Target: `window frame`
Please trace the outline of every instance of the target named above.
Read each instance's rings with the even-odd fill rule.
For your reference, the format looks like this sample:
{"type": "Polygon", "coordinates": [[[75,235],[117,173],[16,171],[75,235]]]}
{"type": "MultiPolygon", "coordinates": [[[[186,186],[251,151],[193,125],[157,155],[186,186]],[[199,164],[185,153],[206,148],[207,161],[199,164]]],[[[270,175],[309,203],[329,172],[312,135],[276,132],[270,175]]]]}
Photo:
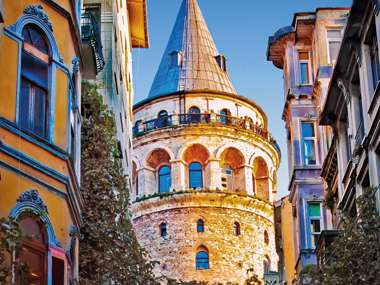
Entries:
{"type": "Polygon", "coordinates": [[[208,250],[206,248],[202,248],[198,250],[197,249],[195,261],[196,265],[196,270],[206,270],[210,269],[210,258],[208,250]],[[205,254],[205,256],[204,257],[199,256],[205,254]]]}
{"type": "Polygon", "coordinates": [[[38,49],[39,48],[30,43],[23,36],[20,61],[19,90],[19,96],[17,104],[18,111],[17,118],[17,123],[20,129],[25,132],[46,140],[49,140],[50,136],[50,127],[51,91],[52,78],[51,71],[53,51],[49,38],[44,29],[35,23],[31,22],[24,25],[21,30],[21,35],[28,29],[33,29],[42,39],[46,43],[47,53],[38,49]],[[26,57],[41,64],[46,71],[46,83],[27,74],[27,65],[24,66],[26,57]],[[39,116],[39,121],[43,123],[42,129],[38,130],[35,119],[38,112],[35,104],[38,99],[37,96],[43,96],[43,105],[40,105],[43,117],[39,116]],[[21,110],[24,104],[28,105],[27,115],[21,110]],[[23,89],[24,85],[27,93],[28,94],[24,94],[23,89]],[[24,96],[28,97],[27,100],[24,96]]]}
{"type": "Polygon", "coordinates": [[[318,165],[319,161],[318,156],[317,146],[318,147],[317,129],[316,122],[313,120],[300,120],[300,129],[301,157],[302,165],[305,166],[313,166],[318,165]],[[306,141],[312,141],[314,150],[315,162],[314,164],[306,162],[306,158],[305,154],[304,143],[306,141]],[[312,124],[314,133],[314,137],[305,137],[303,134],[303,124],[312,124]]]}
{"type": "Polygon", "coordinates": [[[160,194],[169,193],[172,185],[172,173],[171,166],[166,164],[162,164],[164,165],[160,165],[157,170],[158,186],[158,193],[160,194]],[[161,189],[161,180],[163,176],[167,177],[168,175],[170,183],[170,184],[167,190],[168,191],[162,192],[161,189]],[[164,168],[165,168],[169,169],[169,173],[161,174],[160,171],[164,168]]]}
{"type": "Polygon", "coordinates": [[[297,81],[300,86],[307,86],[312,84],[312,77],[311,62],[311,58],[310,51],[302,50],[297,50],[298,72],[298,77],[297,81]],[[307,75],[307,82],[302,82],[302,70],[301,65],[303,64],[307,64],[307,72],[306,77],[307,75]],[[307,60],[303,59],[300,59],[300,53],[306,53],[308,54],[308,58],[307,60]]]}
{"type": "Polygon", "coordinates": [[[198,219],[197,222],[197,233],[204,233],[205,231],[205,223],[203,219],[198,219]]]}
{"type": "Polygon", "coordinates": [[[188,170],[188,174],[189,188],[192,189],[197,189],[202,188],[204,187],[203,174],[203,166],[201,162],[197,161],[191,161],[193,162],[189,163],[188,170]],[[191,180],[192,175],[191,174],[193,173],[200,173],[200,179],[201,185],[196,187],[192,186],[192,178],[191,180]],[[200,169],[198,170],[193,170],[191,169],[191,165],[195,165],[196,164],[200,165],[200,169]]]}
{"type": "Polygon", "coordinates": [[[306,201],[306,207],[305,211],[306,213],[306,217],[307,225],[306,223],[307,241],[307,247],[311,249],[315,249],[317,245],[318,239],[314,239],[315,243],[313,246],[313,236],[318,235],[318,238],[319,237],[324,228],[323,217],[323,211],[322,202],[318,200],[309,200],[311,201],[306,201]],[[319,204],[320,214],[319,216],[311,216],[309,212],[310,207],[309,206],[313,204],[319,204]],[[311,229],[312,224],[311,223],[312,220],[319,220],[320,230],[320,232],[312,232],[311,229]]]}
{"type": "MultiPolygon", "coordinates": [[[[330,43],[333,42],[339,42],[340,44],[341,45],[343,37],[343,27],[341,26],[328,26],[330,27],[326,27],[325,31],[326,35],[327,53],[328,58],[328,62],[330,65],[334,65],[336,63],[337,57],[335,60],[331,60],[330,47],[330,43]],[[340,38],[331,37],[331,38],[329,37],[328,32],[332,30],[336,30],[335,31],[339,30],[340,34],[340,38]]],[[[340,48],[339,48],[337,56],[339,55],[339,52],[340,48]]]]}

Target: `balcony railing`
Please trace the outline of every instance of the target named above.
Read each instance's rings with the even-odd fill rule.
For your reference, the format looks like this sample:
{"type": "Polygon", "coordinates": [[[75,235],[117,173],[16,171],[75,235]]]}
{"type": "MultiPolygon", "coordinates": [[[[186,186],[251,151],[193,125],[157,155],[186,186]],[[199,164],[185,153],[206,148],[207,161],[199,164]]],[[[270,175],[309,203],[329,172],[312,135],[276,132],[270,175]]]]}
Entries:
{"type": "Polygon", "coordinates": [[[93,51],[95,59],[96,69],[96,74],[98,74],[103,68],[105,64],[103,53],[103,48],[102,46],[99,25],[93,15],[90,11],[85,11],[81,16],[81,39],[82,43],[90,45],[93,51]]]}
{"type": "Polygon", "coordinates": [[[275,147],[278,152],[280,152],[280,148],[277,143],[272,137],[268,131],[255,124],[248,120],[240,118],[235,117],[216,114],[191,114],[178,114],[161,117],[147,121],[136,124],[133,129],[133,134],[134,138],[142,136],[148,133],[153,131],[162,129],[179,127],[184,126],[190,126],[199,124],[203,124],[217,126],[225,126],[232,127],[248,131],[253,133],[269,141],[275,147]]]}

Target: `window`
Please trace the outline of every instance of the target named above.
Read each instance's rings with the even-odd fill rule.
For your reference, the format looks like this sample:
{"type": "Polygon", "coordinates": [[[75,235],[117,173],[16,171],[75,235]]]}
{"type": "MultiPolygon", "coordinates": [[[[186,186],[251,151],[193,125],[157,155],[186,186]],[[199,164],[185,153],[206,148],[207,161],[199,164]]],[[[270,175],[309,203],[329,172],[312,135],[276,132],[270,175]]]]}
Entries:
{"type": "Polygon", "coordinates": [[[158,115],[156,122],[156,127],[159,128],[163,128],[169,126],[169,119],[168,112],[165,110],[163,110],[159,112],[158,115]]]}
{"type": "Polygon", "coordinates": [[[204,270],[209,269],[209,255],[207,250],[205,249],[201,249],[203,250],[198,251],[196,255],[196,269],[199,270],[204,270]]]}
{"type": "Polygon", "coordinates": [[[203,233],[204,231],[204,221],[201,219],[200,218],[197,222],[197,232],[199,233],[203,233]]]}
{"type": "Polygon", "coordinates": [[[219,121],[224,124],[228,124],[229,122],[229,118],[227,117],[231,116],[231,112],[227,109],[222,109],[220,112],[220,119],[219,121]]]}
{"type": "Polygon", "coordinates": [[[165,223],[161,223],[160,226],[160,236],[162,237],[166,237],[167,235],[167,224],[165,223]]]}
{"type": "Polygon", "coordinates": [[[233,226],[233,231],[235,236],[240,236],[241,232],[240,225],[238,222],[235,222],[233,226]]]}
{"type": "Polygon", "coordinates": [[[189,121],[192,123],[196,123],[200,122],[201,117],[200,113],[201,113],[200,109],[198,107],[194,107],[194,106],[189,109],[189,121]]]}
{"type": "Polygon", "coordinates": [[[299,58],[299,82],[301,85],[305,85],[310,84],[310,80],[309,61],[309,53],[307,52],[299,52],[298,56],[299,58]]]}
{"type": "Polygon", "coordinates": [[[19,105],[19,120],[21,128],[42,137],[47,137],[48,108],[49,104],[48,98],[49,90],[49,61],[50,63],[49,46],[43,33],[36,25],[26,25],[24,28],[22,33],[24,40],[22,55],[21,72],[21,91],[19,105]]]}
{"type": "Polygon", "coordinates": [[[374,22],[373,21],[372,25],[368,43],[370,55],[371,70],[373,86],[374,91],[377,87],[378,82],[380,79],[380,68],[379,55],[378,44],[376,34],[376,27],[374,22]]]}
{"type": "Polygon", "coordinates": [[[328,29],[327,32],[327,37],[329,56],[329,63],[331,64],[335,64],[337,58],[339,53],[341,43],[342,35],[342,30],[340,29],[328,29]]]}
{"type": "Polygon", "coordinates": [[[20,255],[20,261],[28,266],[29,271],[26,273],[22,273],[17,277],[20,279],[17,283],[21,283],[20,280],[24,280],[28,280],[30,284],[38,285],[42,285],[46,284],[46,274],[47,270],[46,266],[47,260],[47,240],[46,233],[41,223],[31,216],[24,216],[19,222],[20,228],[22,232],[25,236],[32,237],[31,239],[25,239],[23,243],[20,255]]]}
{"type": "Polygon", "coordinates": [[[228,165],[225,165],[222,172],[222,187],[227,190],[233,190],[234,185],[233,184],[233,172],[232,168],[228,165]]]}
{"type": "Polygon", "coordinates": [[[203,186],[203,185],[202,164],[198,162],[191,162],[189,166],[189,187],[193,189],[202,188],[203,186]]]}
{"type": "Polygon", "coordinates": [[[304,165],[316,165],[316,155],[315,146],[316,142],[315,131],[314,123],[310,122],[301,122],[302,147],[302,151],[303,161],[304,165]]]}
{"type": "Polygon", "coordinates": [[[264,234],[264,241],[267,246],[269,243],[269,236],[267,231],[265,229],[264,234]]]}
{"type": "Polygon", "coordinates": [[[52,259],[52,285],[64,285],[65,272],[64,261],[61,259],[54,257],[52,259]]]}
{"type": "Polygon", "coordinates": [[[321,231],[321,208],[320,203],[309,203],[307,212],[308,214],[309,229],[310,233],[309,240],[309,244],[311,248],[315,248],[321,231]]]}
{"type": "Polygon", "coordinates": [[[158,173],[159,179],[159,193],[167,193],[170,191],[171,183],[171,168],[168,166],[167,165],[160,167],[158,173]]]}

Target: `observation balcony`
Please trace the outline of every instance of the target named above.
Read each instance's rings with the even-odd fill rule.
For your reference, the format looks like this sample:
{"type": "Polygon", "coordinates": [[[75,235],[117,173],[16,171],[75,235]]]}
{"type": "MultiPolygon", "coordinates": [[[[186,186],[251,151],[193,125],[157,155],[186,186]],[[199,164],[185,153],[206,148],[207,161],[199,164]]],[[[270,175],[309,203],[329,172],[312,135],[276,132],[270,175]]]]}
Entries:
{"type": "Polygon", "coordinates": [[[146,121],[137,121],[133,129],[133,137],[136,138],[140,137],[157,130],[170,129],[181,127],[201,125],[209,125],[217,127],[231,127],[243,131],[247,131],[264,139],[270,142],[277,151],[281,153],[279,145],[277,143],[273,138],[268,131],[255,124],[251,121],[247,119],[217,114],[194,114],[188,113],[186,114],[177,114],[160,117],[146,121]]]}
{"type": "Polygon", "coordinates": [[[81,16],[81,48],[83,64],[84,68],[83,77],[87,79],[95,79],[96,75],[104,68],[105,63],[103,55],[103,48],[102,46],[99,25],[94,16],[90,11],[85,11],[81,16]]]}

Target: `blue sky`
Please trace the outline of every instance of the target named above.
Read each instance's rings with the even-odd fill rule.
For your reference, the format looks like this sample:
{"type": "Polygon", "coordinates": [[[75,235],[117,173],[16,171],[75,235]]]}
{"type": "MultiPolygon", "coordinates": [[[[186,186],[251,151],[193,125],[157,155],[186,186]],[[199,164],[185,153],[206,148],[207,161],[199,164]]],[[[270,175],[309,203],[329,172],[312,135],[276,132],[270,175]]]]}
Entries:
{"type": "MultiPolygon", "coordinates": [[[[318,7],[350,7],[353,0],[236,0],[232,1],[222,0],[197,0],[218,48],[228,59],[228,68],[230,77],[239,94],[245,96],[258,103],[265,111],[269,120],[269,128],[272,134],[278,141],[282,150],[282,161],[278,175],[279,179],[279,197],[287,194],[288,180],[286,139],[284,125],[281,117],[284,104],[283,95],[282,71],[276,68],[266,60],[266,54],[268,37],[281,27],[290,25],[295,12],[313,11],[318,7]]],[[[150,44],[150,49],[138,49],[133,52],[134,67],[135,103],[147,97],[151,85],[174,24],[182,0],[148,0],[148,20],[150,44]]]]}

